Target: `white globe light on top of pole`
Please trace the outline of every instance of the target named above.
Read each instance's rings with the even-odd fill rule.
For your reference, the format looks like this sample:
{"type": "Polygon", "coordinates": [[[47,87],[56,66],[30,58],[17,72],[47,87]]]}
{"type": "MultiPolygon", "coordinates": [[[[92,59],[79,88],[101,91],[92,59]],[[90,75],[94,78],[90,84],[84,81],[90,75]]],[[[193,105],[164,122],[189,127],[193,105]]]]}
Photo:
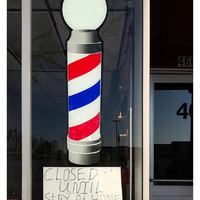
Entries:
{"type": "Polygon", "coordinates": [[[64,0],[63,5],[63,16],[68,26],[72,29],[70,38],[67,42],[67,73],[68,95],[68,128],[67,145],[69,153],[69,158],[70,162],[81,165],[89,165],[97,163],[100,159],[101,141],[100,127],[101,109],[101,83],[102,43],[97,30],[105,20],[107,11],[106,0],[64,0]]]}

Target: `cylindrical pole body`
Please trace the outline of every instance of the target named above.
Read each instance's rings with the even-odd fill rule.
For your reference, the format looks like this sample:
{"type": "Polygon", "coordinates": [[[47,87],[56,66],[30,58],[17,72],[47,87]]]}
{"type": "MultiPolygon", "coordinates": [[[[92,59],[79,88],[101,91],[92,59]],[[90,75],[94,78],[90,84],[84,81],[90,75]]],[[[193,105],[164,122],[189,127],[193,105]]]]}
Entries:
{"type": "Polygon", "coordinates": [[[81,165],[90,165],[98,162],[100,158],[101,143],[100,126],[100,120],[101,116],[100,112],[101,106],[101,74],[102,52],[102,43],[98,35],[97,31],[77,30],[73,30],[70,38],[67,42],[67,73],[68,95],[68,128],[67,145],[69,152],[69,158],[70,162],[81,165]]]}

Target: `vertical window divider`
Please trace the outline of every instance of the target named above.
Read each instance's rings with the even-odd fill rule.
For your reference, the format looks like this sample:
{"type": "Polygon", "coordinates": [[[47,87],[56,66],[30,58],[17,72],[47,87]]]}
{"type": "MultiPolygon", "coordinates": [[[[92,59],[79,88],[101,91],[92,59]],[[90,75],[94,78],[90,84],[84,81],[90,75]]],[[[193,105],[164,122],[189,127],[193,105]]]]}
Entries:
{"type": "Polygon", "coordinates": [[[32,100],[31,102],[32,97],[31,93],[32,89],[32,83],[31,85],[32,75],[32,69],[31,64],[32,66],[31,51],[31,19],[32,1],[30,0],[22,0],[22,16],[21,20],[22,24],[22,53],[21,51],[22,59],[22,78],[21,82],[22,86],[22,103],[21,101],[22,109],[22,200],[31,200],[32,198],[32,100]]]}
{"type": "Polygon", "coordinates": [[[150,179],[149,174],[150,168],[149,170],[150,165],[149,160],[149,155],[150,147],[149,149],[150,137],[149,115],[150,99],[150,0],[143,0],[143,117],[143,168],[143,200],[148,200],[150,199],[149,186],[149,181],[150,179]]]}

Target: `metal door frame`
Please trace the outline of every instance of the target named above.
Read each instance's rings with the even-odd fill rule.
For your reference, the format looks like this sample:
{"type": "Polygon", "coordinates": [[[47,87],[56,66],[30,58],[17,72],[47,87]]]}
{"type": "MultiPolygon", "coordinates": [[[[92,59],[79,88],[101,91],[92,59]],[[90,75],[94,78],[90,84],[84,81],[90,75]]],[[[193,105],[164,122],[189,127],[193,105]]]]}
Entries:
{"type": "Polygon", "coordinates": [[[32,78],[32,52],[31,46],[32,40],[31,36],[32,26],[32,0],[22,0],[22,16],[21,20],[22,24],[22,35],[21,39],[22,63],[21,81],[22,87],[21,91],[22,103],[22,200],[32,200],[32,82],[31,84],[32,78]]]}
{"type": "Polygon", "coordinates": [[[150,60],[150,0],[143,0],[143,52],[143,83],[142,90],[143,94],[142,113],[142,119],[143,127],[142,134],[143,142],[142,146],[143,152],[143,161],[142,165],[143,177],[143,184],[142,182],[143,188],[143,200],[149,200],[150,196],[149,185],[149,180],[150,176],[149,171],[150,164],[149,160],[149,152],[150,146],[149,148],[150,132],[150,111],[150,60]]]}

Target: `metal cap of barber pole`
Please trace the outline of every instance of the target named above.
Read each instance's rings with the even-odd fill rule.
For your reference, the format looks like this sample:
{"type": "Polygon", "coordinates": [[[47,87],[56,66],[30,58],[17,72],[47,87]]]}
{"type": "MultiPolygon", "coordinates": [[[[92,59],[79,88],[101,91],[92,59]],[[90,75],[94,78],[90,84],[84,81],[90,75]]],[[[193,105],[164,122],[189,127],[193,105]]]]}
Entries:
{"type": "Polygon", "coordinates": [[[69,158],[70,162],[81,165],[89,165],[97,163],[100,158],[101,143],[100,122],[101,113],[100,115],[101,103],[101,74],[102,52],[102,43],[96,30],[103,22],[105,20],[107,8],[105,0],[65,0],[63,4],[63,12],[64,18],[69,26],[73,29],[70,37],[67,43],[67,73],[68,95],[68,128],[67,145],[69,152],[69,158]]]}

